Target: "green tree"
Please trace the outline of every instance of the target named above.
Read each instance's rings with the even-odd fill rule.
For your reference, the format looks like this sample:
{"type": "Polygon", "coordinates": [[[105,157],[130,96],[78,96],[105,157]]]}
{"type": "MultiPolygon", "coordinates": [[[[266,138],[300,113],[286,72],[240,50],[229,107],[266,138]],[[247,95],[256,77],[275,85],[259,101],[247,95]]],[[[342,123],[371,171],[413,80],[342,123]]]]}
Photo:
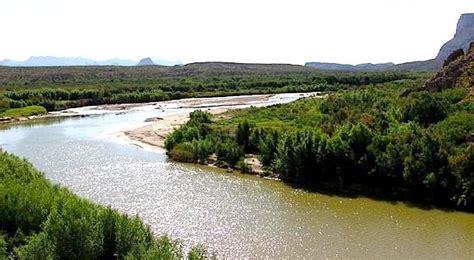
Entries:
{"type": "Polygon", "coordinates": [[[252,127],[248,121],[244,120],[243,122],[238,124],[237,128],[236,137],[237,144],[243,146],[245,152],[247,153],[251,152],[252,148],[252,145],[250,141],[250,137],[252,129],[252,127]]]}

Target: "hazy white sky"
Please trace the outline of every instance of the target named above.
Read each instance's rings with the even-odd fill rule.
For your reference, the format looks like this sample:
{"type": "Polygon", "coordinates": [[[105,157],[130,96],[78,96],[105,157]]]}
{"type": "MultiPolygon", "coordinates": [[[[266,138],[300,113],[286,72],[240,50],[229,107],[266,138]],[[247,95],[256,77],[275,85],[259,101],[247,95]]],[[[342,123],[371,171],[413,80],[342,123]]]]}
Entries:
{"type": "Polygon", "coordinates": [[[307,61],[320,61],[346,63],[381,62],[400,62],[433,58],[442,44],[453,36],[457,20],[462,13],[474,12],[474,0],[271,0],[169,0],[165,1],[139,0],[0,0],[0,59],[12,59],[23,60],[29,57],[42,55],[75,57],[79,56],[95,59],[123,58],[134,59],[153,57],[187,62],[202,61],[270,62],[302,64],[307,61]]]}

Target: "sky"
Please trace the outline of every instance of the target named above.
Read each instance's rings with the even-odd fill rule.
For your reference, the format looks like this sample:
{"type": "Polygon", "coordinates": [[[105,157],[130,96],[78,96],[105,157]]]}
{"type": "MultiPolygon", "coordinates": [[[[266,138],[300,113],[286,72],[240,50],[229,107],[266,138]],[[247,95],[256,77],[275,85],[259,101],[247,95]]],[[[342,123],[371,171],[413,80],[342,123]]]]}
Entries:
{"type": "Polygon", "coordinates": [[[201,61],[219,61],[304,64],[309,61],[331,62],[355,64],[359,63],[402,62],[434,58],[442,44],[454,36],[457,20],[462,13],[474,12],[474,0],[275,0],[84,0],[0,0],[0,59],[24,60],[31,56],[83,57],[99,60],[118,58],[138,60],[145,57],[179,60],[185,63],[201,61]]]}

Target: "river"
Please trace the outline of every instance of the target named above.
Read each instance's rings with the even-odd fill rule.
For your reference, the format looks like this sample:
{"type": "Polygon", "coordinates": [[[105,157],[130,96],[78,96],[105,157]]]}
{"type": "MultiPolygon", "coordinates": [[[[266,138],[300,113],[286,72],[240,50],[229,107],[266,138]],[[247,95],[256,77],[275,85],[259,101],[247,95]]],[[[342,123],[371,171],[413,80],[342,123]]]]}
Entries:
{"type": "MultiPolygon", "coordinates": [[[[9,126],[0,131],[0,146],[5,150],[27,159],[53,182],[67,187],[78,195],[104,205],[108,205],[130,215],[139,215],[157,235],[167,233],[173,238],[181,240],[187,247],[201,243],[222,257],[279,258],[329,258],[468,259],[474,257],[474,214],[433,209],[427,210],[401,203],[378,201],[366,198],[347,198],[307,192],[291,188],[282,183],[253,176],[226,172],[205,167],[169,162],[164,153],[148,151],[121,141],[115,137],[117,132],[143,125],[146,118],[172,113],[192,112],[190,108],[181,108],[178,100],[135,107],[125,112],[84,108],[74,110],[100,114],[81,118],[55,118],[44,121],[35,121],[9,126]]],[[[252,104],[258,106],[289,102],[299,98],[300,94],[281,94],[263,102],[252,104]]]]}

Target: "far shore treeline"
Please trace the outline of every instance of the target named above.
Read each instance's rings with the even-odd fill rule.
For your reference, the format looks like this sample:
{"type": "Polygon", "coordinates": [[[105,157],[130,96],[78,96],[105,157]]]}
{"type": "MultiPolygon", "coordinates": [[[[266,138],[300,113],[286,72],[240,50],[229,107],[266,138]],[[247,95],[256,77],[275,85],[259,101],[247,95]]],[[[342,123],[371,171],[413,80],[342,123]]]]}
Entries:
{"type": "Polygon", "coordinates": [[[334,91],[352,87],[382,83],[397,80],[413,79],[430,75],[429,73],[385,72],[348,73],[334,72],[324,72],[302,66],[286,65],[267,65],[220,63],[204,63],[172,67],[154,66],[132,67],[64,67],[20,68],[0,67],[0,114],[8,109],[32,106],[42,106],[48,111],[62,110],[67,108],[91,105],[146,102],[153,102],[180,98],[214,96],[273,93],[323,91],[334,91]]]}

